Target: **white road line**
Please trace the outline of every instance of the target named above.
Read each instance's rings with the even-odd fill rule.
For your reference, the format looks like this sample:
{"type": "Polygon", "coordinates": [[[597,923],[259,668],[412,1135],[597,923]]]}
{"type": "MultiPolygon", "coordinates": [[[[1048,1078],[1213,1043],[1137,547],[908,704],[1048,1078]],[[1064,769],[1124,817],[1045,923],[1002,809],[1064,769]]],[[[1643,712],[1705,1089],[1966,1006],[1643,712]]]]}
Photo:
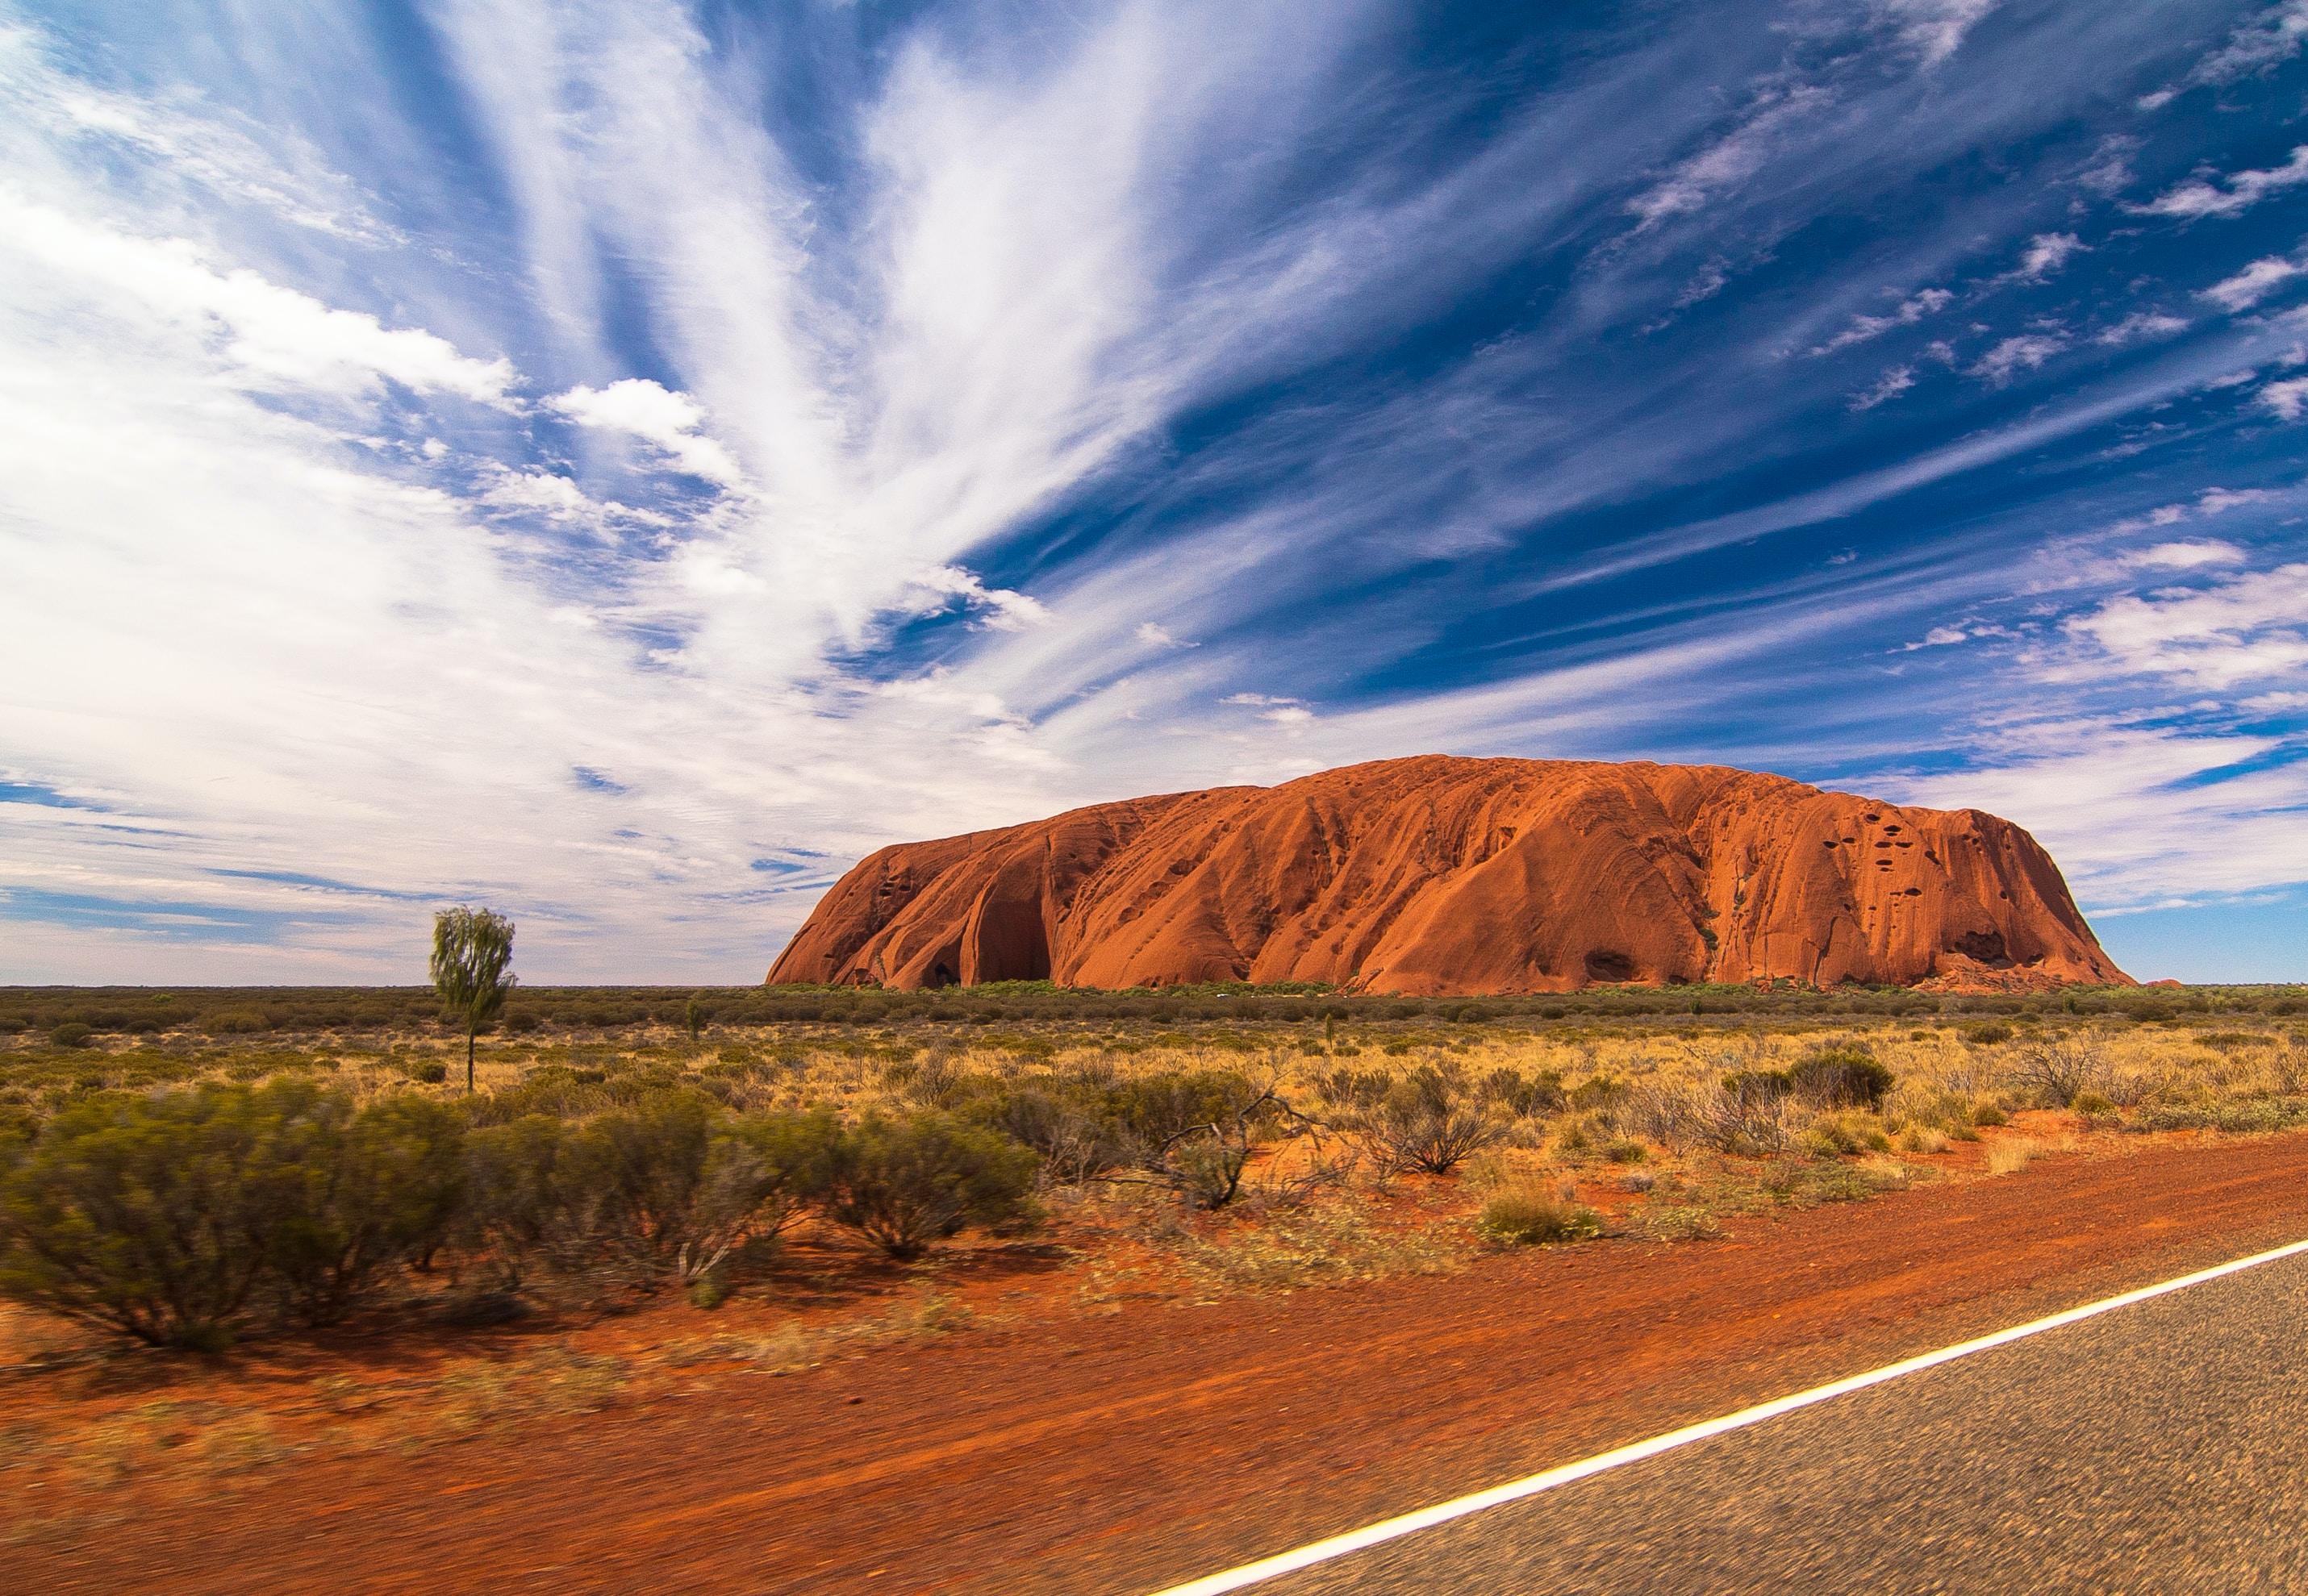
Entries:
{"type": "Polygon", "coordinates": [[[1154,1596],[1219,1596],[1486,1510],[1525,1498],[1705,1439],[1749,1427],[1793,1412],[2134,1304],[2308,1251],[2307,1239],[2154,1284],[2149,1285],[1771,1401],[1402,1515],[1157,1592],[1154,1596]]]}

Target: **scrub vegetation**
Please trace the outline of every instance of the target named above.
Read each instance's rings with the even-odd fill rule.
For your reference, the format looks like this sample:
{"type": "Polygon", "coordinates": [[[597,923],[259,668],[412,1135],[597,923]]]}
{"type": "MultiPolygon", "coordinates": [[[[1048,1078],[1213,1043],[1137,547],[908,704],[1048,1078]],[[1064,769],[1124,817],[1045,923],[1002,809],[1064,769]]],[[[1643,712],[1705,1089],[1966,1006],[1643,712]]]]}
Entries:
{"type": "Polygon", "coordinates": [[[0,991],[0,1357],[22,1379],[56,1381],[140,1348],[336,1363],[377,1344],[504,1348],[400,1403],[429,1437],[489,1415],[607,1401],[667,1370],[730,1360],[776,1373],[1017,1313],[1106,1312],[1127,1298],[1200,1300],[1464,1267],[1526,1246],[1701,1244],[1770,1210],[1857,1200],[1917,1182],[2013,1175],[2042,1157],[2168,1133],[2252,1134],[2308,1124],[2308,1006],[2300,989],[2193,989],[1968,997],[1899,991],[1611,988],[1557,998],[1423,1000],[1233,987],[1087,994],[1027,986],[938,992],[516,989],[473,1046],[475,1092],[457,1068],[473,1037],[430,991],[0,991]],[[586,1326],[636,1326],[612,1355],[568,1339],[586,1326]]]}

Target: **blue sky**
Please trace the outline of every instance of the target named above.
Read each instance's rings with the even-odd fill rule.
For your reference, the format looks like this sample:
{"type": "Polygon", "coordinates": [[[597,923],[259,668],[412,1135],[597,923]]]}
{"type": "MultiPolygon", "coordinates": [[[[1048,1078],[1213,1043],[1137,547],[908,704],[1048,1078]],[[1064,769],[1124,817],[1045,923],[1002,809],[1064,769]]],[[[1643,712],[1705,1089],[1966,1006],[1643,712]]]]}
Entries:
{"type": "Polygon", "coordinates": [[[1995,810],[2047,843],[2116,957],[2142,977],[2308,979],[2308,2],[1900,0],[1679,5],[614,4],[0,5],[0,980],[341,981],[418,978],[430,905],[487,900],[515,915],[530,980],[754,980],[822,888],[865,850],[1107,799],[1422,751],[1727,761],[1906,801],[1995,810]]]}

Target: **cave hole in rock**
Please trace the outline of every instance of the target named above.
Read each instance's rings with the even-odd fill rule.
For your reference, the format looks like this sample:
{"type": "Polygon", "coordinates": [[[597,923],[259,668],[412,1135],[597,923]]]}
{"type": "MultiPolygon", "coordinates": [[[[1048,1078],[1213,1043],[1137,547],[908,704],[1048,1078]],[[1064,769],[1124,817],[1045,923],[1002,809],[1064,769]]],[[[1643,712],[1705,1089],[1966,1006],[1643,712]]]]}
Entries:
{"type": "Polygon", "coordinates": [[[1596,982],[1615,982],[1630,981],[1635,978],[1636,967],[1632,957],[1624,953],[1613,950],[1598,950],[1586,954],[1584,966],[1588,978],[1596,982]]]}

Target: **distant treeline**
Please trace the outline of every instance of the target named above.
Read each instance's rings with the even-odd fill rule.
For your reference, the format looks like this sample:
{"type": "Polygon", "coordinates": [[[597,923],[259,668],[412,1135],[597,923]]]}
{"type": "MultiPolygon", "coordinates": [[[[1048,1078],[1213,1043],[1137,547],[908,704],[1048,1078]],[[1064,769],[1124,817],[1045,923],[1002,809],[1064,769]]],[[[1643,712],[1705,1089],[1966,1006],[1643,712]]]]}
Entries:
{"type": "MultiPolygon", "coordinates": [[[[521,986],[509,999],[501,1025],[504,1033],[618,1031],[654,1025],[694,1029],[801,1023],[866,1025],[1035,1021],[1514,1022],[1708,1015],[1796,1018],[2070,1013],[2153,1021],[2214,1014],[2308,1014],[2308,988],[2295,986],[2071,989],[2039,994],[1935,994],[1899,988],[1758,986],[1599,987],[1568,994],[1420,998],[1348,994],[1314,985],[1217,984],[1120,991],[1058,988],[1046,982],[1010,982],[916,991],[806,986],[683,988],[521,986]]],[[[228,1037],[266,1034],[406,1030],[436,1024],[439,1001],[430,987],[141,988],[0,988],[0,1035],[94,1041],[102,1037],[180,1034],[228,1037]]]]}

